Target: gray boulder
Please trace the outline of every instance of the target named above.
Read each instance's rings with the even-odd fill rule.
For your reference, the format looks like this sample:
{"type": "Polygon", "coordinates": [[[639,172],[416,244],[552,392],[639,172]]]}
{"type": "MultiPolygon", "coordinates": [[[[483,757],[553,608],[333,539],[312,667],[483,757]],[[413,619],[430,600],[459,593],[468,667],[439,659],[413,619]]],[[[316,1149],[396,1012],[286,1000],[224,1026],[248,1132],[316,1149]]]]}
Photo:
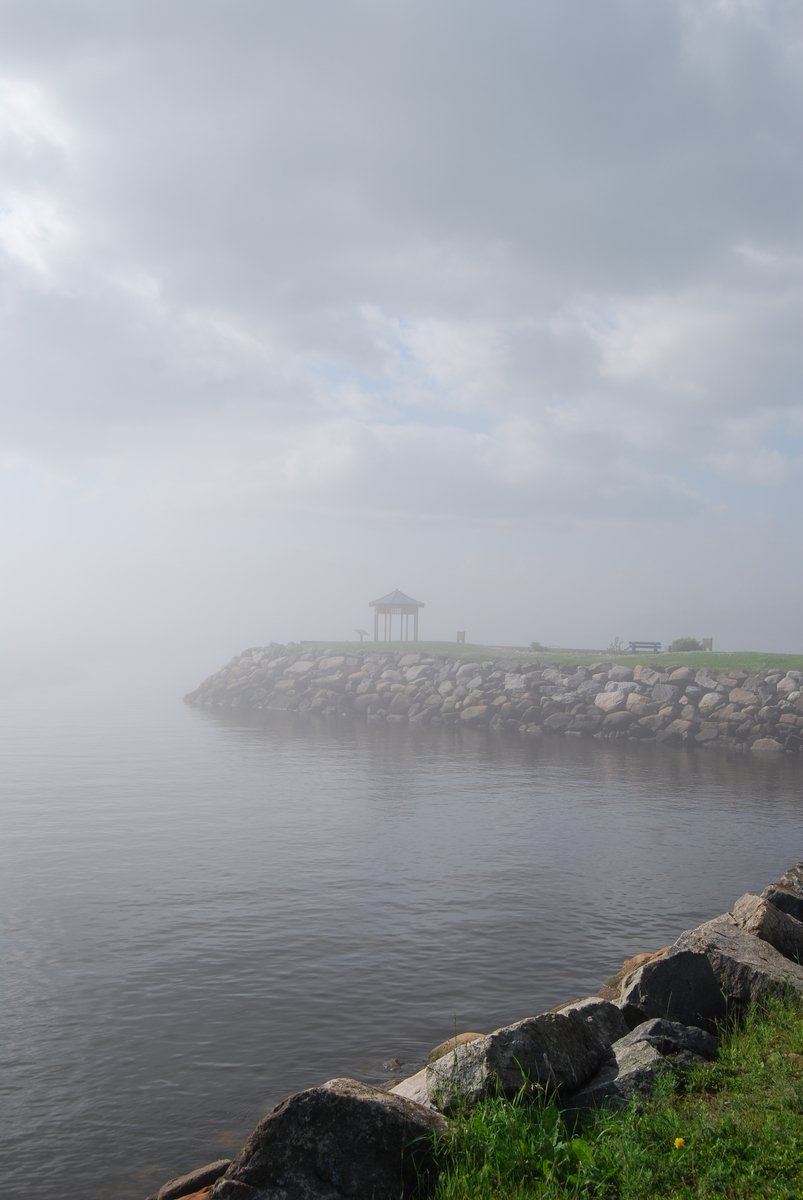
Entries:
{"type": "Polygon", "coordinates": [[[634,1095],[650,1096],[659,1075],[669,1069],[667,1060],[656,1048],[647,1043],[641,1042],[621,1049],[615,1045],[612,1057],[587,1085],[572,1095],[567,1104],[568,1108],[581,1110],[603,1104],[613,1108],[625,1107],[634,1095]]]}
{"type": "Polygon", "coordinates": [[[289,1097],[260,1122],[238,1156],[213,1188],[208,1200],[339,1200],[343,1197],[371,1197],[375,1200],[398,1200],[402,1195],[425,1194],[434,1175],[433,1134],[444,1132],[447,1124],[441,1115],[401,1097],[349,1079],[337,1079],[289,1097]]]}
{"type": "Polygon", "coordinates": [[[785,886],[781,882],[770,885],[761,893],[761,897],[769,902],[777,909],[795,918],[799,921],[803,921],[803,893],[785,886]]]}
{"type": "Polygon", "coordinates": [[[647,963],[625,978],[622,984],[618,1003],[628,1024],[632,1028],[653,1017],[661,1017],[687,1025],[710,1027],[713,1021],[725,1014],[726,1006],[721,984],[707,956],[700,947],[676,945],[667,954],[647,963]]]}
{"type": "Polygon", "coordinates": [[[442,1111],[448,1112],[471,1107],[482,1099],[501,1092],[508,1096],[514,1096],[524,1084],[541,1084],[557,1090],[578,1088],[594,1074],[608,1053],[610,1044],[594,1022],[576,1008],[546,1013],[517,1022],[470,1043],[458,1047],[427,1067],[427,1093],[442,1111]]]}
{"type": "Polygon", "coordinates": [[[693,1054],[702,1059],[711,1060],[716,1057],[718,1050],[718,1042],[715,1036],[701,1028],[659,1018],[654,1018],[643,1023],[620,1039],[616,1044],[621,1047],[643,1042],[655,1047],[662,1055],[668,1056],[686,1052],[693,1054]]]}
{"type": "Polygon", "coordinates": [[[667,1071],[680,1072],[713,1058],[717,1050],[716,1038],[700,1029],[661,1019],[655,1019],[643,1023],[613,1045],[611,1055],[591,1081],[571,1096],[567,1107],[583,1109],[604,1103],[611,1107],[625,1107],[634,1096],[649,1096],[653,1092],[657,1079],[667,1071]]]}
{"type": "Polygon", "coordinates": [[[602,1045],[609,1047],[628,1033],[628,1026],[621,1010],[616,1004],[599,996],[591,996],[559,1006],[552,1011],[565,1014],[575,1013],[589,1024],[602,1045]]]}
{"type": "Polygon", "coordinates": [[[734,921],[743,929],[767,942],[787,958],[796,963],[803,963],[803,923],[794,916],[776,906],[766,898],[747,894],[736,902],[731,912],[734,921]]]}
{"type": "Polygon", "coordinates": [[[723,996],[729,1006],[741,1009],[769,994],[778,994],[789,986],[803,996],[803,966],[791,961],[767,942],[744,930],[730,914],[725,914],[681,935],[673,947],[673,952],[687,951],[705,956],[709,961],[723,996]]]}

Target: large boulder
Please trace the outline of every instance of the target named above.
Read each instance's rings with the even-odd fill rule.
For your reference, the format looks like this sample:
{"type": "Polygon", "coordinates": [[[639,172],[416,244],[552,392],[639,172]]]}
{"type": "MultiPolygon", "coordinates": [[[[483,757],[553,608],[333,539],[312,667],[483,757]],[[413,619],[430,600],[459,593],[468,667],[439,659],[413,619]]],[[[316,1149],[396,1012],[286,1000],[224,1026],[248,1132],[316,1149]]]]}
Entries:
{"type": "Polygon", "coordinates": [[[652,1044],[640,1043],[620,1048],[616,1045],[612,1056],[586,1086],[578,1090],[568,1099],[566,1108],[580,1110],[603,1104],[613,1108],[625,1107],[635,1095],[647,1096],[651,1094],[658,1076],[670,1069],[666,1059],[652,1044]]]}
{"type": "Polygon", "coordinates": [[[708,1027],[726,1012],[725,1000],[719,980],[706,954],[700,948],[680,947],[677,942],[668,953],[645,964],[624,979],[622,983],[618,1003],[631,1029],[652,1017],[661,1017],[688,1025],[708,1027]]]}
{"type": "Polygon", "coordinates": [[[590,1082],[571,1096],[567,1106],[578,1110],[603,1103],[612,1107],[623,1107],[635,1096],[650,1096],[659,1076],[670,1070],[676,1073],[714,1058],[717,1052],[716,1038],[701,1029],[658,1018],[643,1023],[613,1044],[610,1056],[590,1082]]]}
{"type": "Polygon", "coordinates": [[[620,1039],[615,1045],[627,1046],[642,1042],[650,1044],[665,1056],[676,1055],[682,1052],[693,1054],[702,1059],[711,1060],[717,1056],[718,1042],[714,1035],[700,1028],[661,1018],[654,1018],[641,1024],[620,1039]]]}
{"type": "Polygon", "coordinates": [[[209,1200],[340,1200],[344,1197],[371,1197],[375,1200],[399,1200],[400,1196],[425,1194],[434,1174],[434,1133],[444,1132],[447,1124],[441,1115],[401,1097],[349,1079],[337,1079],[289,1097],[261,1121],[223,1177],[213,1187],[209,1200]]]}
{"type": "Polygon", "coordinates": [[[770,902],[767,898],[746,894],[736,902],[731,912],[734,921],[743,929],[767,942],[787,958],[797,963],[803,962],[803,922],[770,902]]]}
{"type": "Polygon", "coordinates": [[[762,893],[762,898],[766,899],[781,911],[788,913],[799,920],[803,921],[803,862],[791,868],[775,883],[769,885],[762,893]]]}
{"type": "Polygon", "coordinates": [[[769,994],[780,994],[788,985],[803,996],[803,966],[793,962],[767,942],[746,931],[727,913],[681,935],[674,945],[673,953],[681,951],[702,954],[708,959],[724,998],[729,1007],[739,1010],[769,994]]]}
{"type": "Polygon", "coordinates": [[[524,1085],[543,1085],[557,1090],[576,1089],[592,1076],[608,1053],[610,1044],[595,1022],[575,1007],[524,1019],[470,1043],[458,1047],[427,1067],[427,1089],[433,1103],[443,1111],[450,1112],[471,1107],[483,1098],[500,1093],[513,1097],[524,1085]]]}
{"type": "Polygon", "coordinates": [[[590,1025],[595,1035],[604,1047],[610,1047],[618,1040],[627,1034],[628,1027],[621,1010],[617,1005],[599,995],[594,995],[557,1006],[553,1011],[564,1014],[577,1014],[590,1025]]]}

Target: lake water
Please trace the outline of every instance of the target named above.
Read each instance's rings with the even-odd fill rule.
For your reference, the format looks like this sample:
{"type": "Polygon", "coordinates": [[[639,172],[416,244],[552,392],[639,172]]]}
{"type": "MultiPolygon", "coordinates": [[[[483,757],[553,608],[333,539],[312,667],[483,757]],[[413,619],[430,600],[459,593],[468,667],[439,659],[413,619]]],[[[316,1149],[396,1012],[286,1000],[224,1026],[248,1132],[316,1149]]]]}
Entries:
{"type": "Polygon", "coordinates": [[[553,738],[529,745],[460,731],[228,722],[184,707],[174,696],[66,687],[6,694],[0,703],[0,1161],[4,1196],[45,1200],[139,1200],[166,1178],[236,1149],[262,1114],[288,1092],[339,1075],[384,1080],[383,1060],[396,1055],[412,1073],[431,1046],[460,1029],[489,1029],[590,991],[630,954],[659,947],[803,858],[800,764],[733,761],[705,754],[553,738]]]}

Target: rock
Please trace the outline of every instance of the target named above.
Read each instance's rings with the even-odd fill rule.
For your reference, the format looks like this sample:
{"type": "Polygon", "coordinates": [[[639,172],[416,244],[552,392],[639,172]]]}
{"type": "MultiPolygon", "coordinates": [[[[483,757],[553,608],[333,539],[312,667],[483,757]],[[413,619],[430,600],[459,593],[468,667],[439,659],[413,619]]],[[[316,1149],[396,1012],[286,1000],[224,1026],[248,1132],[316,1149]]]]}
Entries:
{"type": "Polygon", "coordinates": [[[515,1095],[524,1083],[547,1085],[559,1091],[566,1088],[576,1089],[590,1078],[608,1053],[608,1047],[593,1023],[580,1012],[571,1010],[564,1012],[551,1012],[522,1020],[454,1050],[427,1067],[427,1084],[429,1094],[439,1109],[449,1112],[472,1106],[482,1099],[500,1091],[509,1096],[515,1095]]]}
{"type": "Polygon", "coordinates": [[[648,732],[654,734],[665,726],[667,722],[667,718],[660,714],[651,714],[638,719],[639,726],[648,732]]]}
{"type": "Polygon", "coordinates": [[[428,1084],[427,1068],[425,1067],[413,1075],[401,1081],[390,1088],[389,1093],[409,1100],[432,1110],[437,1110],[430,1094],[428,1084]]]}
{"type": "Polygon", "coordinates": [[[652,1094],[657,1078],[671,1068],[667,1060],[656,1048],[645,1042],[640,1042],[635,1045],[620,1048],[615,1046],[611,1058],[586,1086],[574,1093],[567,1101],[567,1108],[581,1110],[603,1104],[612,1108],[622,1108],[627,1106],[634,1095],[648,1096],[652,1094]]]}
{"type": "Polygon", "coordinates": [[[621,1046],[645,1042],[655,1047],[664,1056],[687,1051],[703,1059],[711,1060],[715,1058],[718,1051],[718,1043],[716,1037],[700,1028],[661,1018],[654,1018],[641,1024],[624,1036],[617,1044],[621,1046]]]}
{"type": "Polygon", "coordinates": [[[657,734],[657,740],[661,742],[668,741],[685,741],[695,729],[693,722],[680,718],[673,720],[662,730],[657,734]]]}
{"type": "Polygon", "coordinates": [[[775,886],[791,892],[803,898],[803,861],[792,867],[782,875],[775,886]]]}
{"type": "Polygon", "coordinates": [[[608,692],[600,692],[594,698],[594,705],[605,713],[612,713],[625,708],[627,698],[627,694],[620,690],[608,692]]]}
{"type": "Polygon", "coordinates": [[[478,675],[481,677],[482,669],[480,663],[464,663],[458,669],[455,677],[458,682],[464,683],[468,680],[472,679],[478,675]]]}
{"type": "Polygon", "coordinates": [[[607,732],[614,732],[627,729],[636,721],[636,717],[633,712],[621,710],[621,711],[609,712],[604,718],[602,724],[603,729],[607,732]]]}
{"type": "Polygon", "coordinates": [[[427,1057],[427,1062],[430,1063],[435,1061],[456,1048],[457,1046],[469,1043],[485,1036],[484,1034],[470,1031],[454,1035],[439,1044],[431,1050],[427,1057]]]}
{"type": "Polygon", "coordinates": [[[784,753],[784,747],[782,743],[774,738],[766,737],[756,739],[750,746],[751,753],[757,756],[771,756],[784,753]]]}
{"type": "Polygon", "coordinates": [[[782,912],[787,913],[799,921],[803,922],[803,894],[785,886],[781,882],[771,885],[762,892],[762,897],[782,912]]]}
{"type": "Polygon", "coordinates": [[[404,1098],[349,1079],[337,1079],[289,1097],[262,1120],[226,1172],[213,1187],[209,1200],[320,1200],[338,1200],[342,1197],[371,1197],[375,1200],[398,1200],[399,1196],[426,1189],[434,1174],[432,1134],[444,1132],[447,1124],[442,1116],[404,1098]]]}
{"type": "Polygon", "coordinates": [[[725,702],[725,696],[721,693],[711,691],[703,694],[698,703],[698,712],[701,717],[706,717],[716,709],[722,706],[725,702]]]}
{"type": "Polygon", "coordinates": [[[611,1057],[589,1083],[570,1098],[568,1106],[580,1109],[604,1103],[611,1107],[624,1107],[635,1095],[650,1096],[658,1078],[669,1070],[675,1072],[684,1070],[715,1057],[717,1050],[716,1038],[700,1029],[658,1018],[644,1022],[613,1045],[611,1057]]]}
{"type": "Polygon", "coordinates": [[[315,661],[301,659],[291,664],[285,668],[285,674],[297,676],[303,676],[315,668],[315,661]]]}
{"type": "Polygon", "coordinates": [[[644,965],[623,981],[618,1003],[628,1024],[632,1028],[653,1017],[662,1017],[688,1025],[710,1026],[713,1021],[725,1014],[726,1008],[719,979],[703,948],[680,946],[676,943],[667,954],[644,965]]]}
{"type": "Polygon", "coordinates": [[[725,914],[681,935],[671,952],[688,951],[706,956],[716,977],[723,998],[731,1008],[741,1009],[769,994],[778,994],[788,985],[803,996],[803,966],[791,961],[768,943],[741,928],[729,914],[725,914]]]}
{"type": "Polygon", "coordinates": [[[665,676],[651,668],[640,666],[636,666],[633,670],[633,679],[648,686],[653,686],[659,683],[665,676]]]}
{"type": "Polygon", "coordinates": [[[460,714],[461,722],[467,725],[478,725],[487,724],[490,713],[490,706],[482,704],[478,704],[469,706],[463,709],[460,714]]]}
{"type": "Polygon", "coordinates": [[[179,1200],[208,1187],[221,1177],[231,1164],[231,1159],[222,1159],[208,1164],[182,1176],[171,1179],[150,1196],[146,1200],[179,1200]]]}
{"type": "Polygon", "coordinates": [[[608,674],[609,680],[614,682],[627,681],[631,681],[634,677],[634,673],[632,668],[621,665],[615,665],[610,668],[608,674]]]}
{"type": "Polygon", "coordinates": [[[616,1004],[600,996],[592,996],[556,1007],[553,1011],[561,1013],[577,1013],[590,1025],[603,1046],[611,1046],[628,1033],[628,1027],[621,1010],[616,1004]]]}
{"type": "Polygon", "coordinates": [[[738,687],[730,690],[728,698],[729,702],[741,706],[756,705],[760,703],[760,698],[755,692],[742,688],[738,687]]]}
{"type": "Polygon", "coordinates": [[[559,733],[564,732],[571,724],[573,719],[570,713],[557,712],[550,715],[544,722],[544,727],[555,733],[559,733]]]}
{"type": "Polygon", "coordinates": [[[803,962],[803,922],[787,912],[780,909],[763,897],[745,894],[734,904],[731,915],[736,923],[746,932],[751,933],[767,942],[787,958],[797,963],[803,962]]]}
{"type": "Polygon", "coordinates": [[[678,685],[666,683],[657,683],[652,689],[652,698],[655,702],[663,705],[672,704],[678,699],[681,693],[681,689],[678,685]]]}
{"type": "Polygon", "coordinates": [[[598,995],[608,1000],[614,1001],[619,998],[623,981],[641,967],[650,962],[668,953],[670,947],[666,946],[657,951],[640,953],[630,957],[624,961],[618,972],[607,978],[598,990],[598,995]]]}

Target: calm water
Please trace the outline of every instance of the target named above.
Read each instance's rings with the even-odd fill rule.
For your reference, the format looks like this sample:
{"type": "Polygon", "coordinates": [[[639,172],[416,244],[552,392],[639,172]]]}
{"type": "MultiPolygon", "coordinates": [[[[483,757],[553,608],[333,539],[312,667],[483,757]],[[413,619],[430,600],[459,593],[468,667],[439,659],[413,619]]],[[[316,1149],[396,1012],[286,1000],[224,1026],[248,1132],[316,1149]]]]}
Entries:
{"type": "Polygon", "coordinates": [[[800,765],[735,763],[700,755],[555,739],[525,746],[471,734],[363,726],[324,729],[227,723],[183,707],[170,693],[153,700],[66,687],[52,692],[19,692],[0,700],[0,762],[0,1161],[6,1197],[46,1200],[138,1200],[169,1176],[236,1149],[259,1117],[287,1092],[340,1074],[382,1080],[382,1060],[395,1054],[412,1072],[430,1047],[460,1028],[488,1029],[591,990],[630,953],[658,947],[695,923],[727,908],[740,892],[759,889],[803,855],[800,765]]]}

